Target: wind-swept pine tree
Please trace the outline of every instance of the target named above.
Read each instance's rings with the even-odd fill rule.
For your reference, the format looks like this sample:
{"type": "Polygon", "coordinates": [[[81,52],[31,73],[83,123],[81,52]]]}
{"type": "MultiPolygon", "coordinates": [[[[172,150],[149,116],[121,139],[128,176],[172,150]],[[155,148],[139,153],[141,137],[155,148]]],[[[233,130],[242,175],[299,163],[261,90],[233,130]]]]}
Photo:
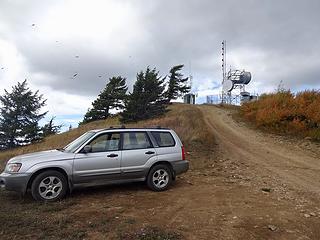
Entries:
{"type": "Polygon", "coordinates": [[[165,113],[166,109],[166,104],[165,106],[163,97],[164,87],[164,78],[160,77],[158,72],[155,68],[151,70],[148,66],[145,72],[142,71],[137,74],[137,79],[133,87],[133,92],[130,94],[125,102],[125,110],[121,114],[121,122],[132,122],[155,117],[159,116],[165,113]]]}
{"type": "Polygon", "coordinates": [[[104,89],[100,93],[97,98],[92,104],[92,108],[88,110],[83,119],[82,123],[86,123],[97,120],[105,119],[110,116],[110,109],[122,109],[124,106],[124,101],[126,97],[127,88],[126,83],[126,79],[120,76],[110,78],[104,89]]]}
{"type": "Polygon", "coordinates": [[[166,100],[168,103],[172,100],[176,99],[184,94],[189,92],[190,90],[190,86],[187,85],[188,77],[184,78],[183,79],[183,74],[180,72],[182,69],[184,65],[178,65],[171,68],[169,73],[169,82],[167,91],[165,93],[166,100]]]}
{"type": "Polygon", "coordinates": [[[51,118],[42,128],[42,137],[44,137],[55,134],[59,133],[60,130],[63,125],[59,124],[61,125],[55,125],[53,121],[54,121],[55,117],[51,117],[51,118]]]}
{"type": "Polygon", "coordinates": [[[0,101],[1,105],[0,110],[0,149],[6,149],[27,144],[41,139],[40,135],[41,129],[38,125],[38,122],[44,117],[47,112],[40,113],[40,109],[46,104],[46,100],[43,99],[43,95],[39,95],[39,91],[33,92],[28,88],[26,80],[21,83],[19,81],[18,84],[12,87],[12,92],[5,91],[4,95],[0,97],[0,101]]]}

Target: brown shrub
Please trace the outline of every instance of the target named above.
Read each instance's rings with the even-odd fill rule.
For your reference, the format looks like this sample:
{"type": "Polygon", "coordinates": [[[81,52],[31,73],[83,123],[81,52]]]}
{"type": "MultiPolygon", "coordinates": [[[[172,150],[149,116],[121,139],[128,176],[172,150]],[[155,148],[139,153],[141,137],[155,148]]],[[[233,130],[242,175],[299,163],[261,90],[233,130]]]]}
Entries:
{"type": "Polygon", "coordinates": [[[274,132],[299,135],[304,137],[309,136],[316,140],[320,140],[320,129],[319,131],[320,123],[320,91],[315,90],[306,91],[300,92],[295,95],[289,91],[282,91],[275,93],[262,95],[257,101],[245,103],[241,107],[241,112],[244,118],[248,119],[257,126],[274,132]]]}

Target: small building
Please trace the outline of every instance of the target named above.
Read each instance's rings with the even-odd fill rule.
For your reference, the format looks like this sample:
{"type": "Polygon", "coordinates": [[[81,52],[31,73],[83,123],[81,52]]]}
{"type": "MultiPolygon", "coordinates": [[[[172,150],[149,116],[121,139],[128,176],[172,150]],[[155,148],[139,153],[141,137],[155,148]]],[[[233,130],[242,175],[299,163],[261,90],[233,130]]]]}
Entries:
{"type": "Polygon", "coordinates": [[[192,93],[187,93],[189,94],[185,94],[183,98],[184,98],[184,103],[189,104],[195,104],[195,101],[196,95],[192,93]]]}
{"type": "Polygon", "coordinates": [[[248,92],[242,92],[240,93],[241,97],[241,103],[243,103],[252,101],[256,101],[258,98],[258,96],[256,95],[252,95],[248,92]]]}

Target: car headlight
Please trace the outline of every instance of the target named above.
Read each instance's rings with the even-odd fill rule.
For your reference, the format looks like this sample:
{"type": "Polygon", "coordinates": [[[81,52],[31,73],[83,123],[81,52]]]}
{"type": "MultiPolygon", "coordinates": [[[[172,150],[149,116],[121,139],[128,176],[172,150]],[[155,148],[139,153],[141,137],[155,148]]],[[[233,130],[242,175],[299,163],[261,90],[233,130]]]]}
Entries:
{"type": "Polygon", "coordinates": [[[7,172],[11,172],[14,173],[19,171],[22,165],[21,163],[10,163],[8,164],[7,165],[6,170],[7,172]]]}

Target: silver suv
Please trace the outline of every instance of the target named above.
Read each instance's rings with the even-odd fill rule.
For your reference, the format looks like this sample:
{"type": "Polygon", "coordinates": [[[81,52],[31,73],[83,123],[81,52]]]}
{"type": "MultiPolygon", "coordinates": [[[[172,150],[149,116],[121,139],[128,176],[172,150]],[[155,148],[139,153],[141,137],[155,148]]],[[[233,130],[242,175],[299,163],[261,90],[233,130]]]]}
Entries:
{"type": "Polygon", "coordinates": [[[134,128],[130,129],[122,127],[116,128],[111,128],[106,129],[89,131],[72,142],[62,149],[51,150],[17,156],[9,160],[4,171],[0,176],[0,185],[7,190],[17,191],[25,194],[29,188],[34,199],[41,201],[55,201],[61,199],[76,186],[82,184],[96,184],[110,182],[146,181],[149,188],[155,191],[162,191],[168,188],[177,175],[187,171],[189,167],[189,163],[185,158],[185,153],[184,148],[177,134],[172,130],[164,128],[134,128]]]}

